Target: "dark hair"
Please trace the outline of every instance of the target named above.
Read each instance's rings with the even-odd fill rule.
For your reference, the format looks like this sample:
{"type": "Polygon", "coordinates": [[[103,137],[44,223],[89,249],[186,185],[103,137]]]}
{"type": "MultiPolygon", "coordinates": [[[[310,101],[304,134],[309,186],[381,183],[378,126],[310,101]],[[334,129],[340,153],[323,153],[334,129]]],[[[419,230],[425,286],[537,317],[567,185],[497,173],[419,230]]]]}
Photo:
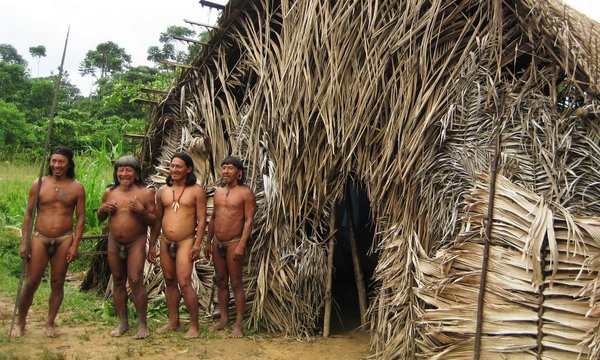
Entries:
{"type": "Polygon", "coordinates": [[[242,171],[242,177],[238,180],[238,184],[244,184],[246,180],[246,176],[244,166],[242,160],[234,156],[228,156],[221,162],[221,166],[226,165],[232,165],[237,168],[237,169],[242,171]]]}
{"type": "Polygon", "coordinates": [[[138,161],[134,157],[130,156],[123,156],[117,160],[114,164],[113,178],[114,182],[110,187],[112,189],[116,188],[120,183],[118,180],[117,174],[118,168],[123,167],[132,167],[138,176],[138,179],[135,180],[134,183],[140,186],[144,186],[144,182],[141,178],[141,167],[138,161]]]}
{"type": "Polygon", "coordinates": [[[75,164],[73,160],[73,151],[68,148],[64,146],[57,146],[51,149],[50,157],[48,160],[48,168],[47,175],[52,175],[52,170],[50,164],[51,156],[55,154],[64,156],[68,159],[69,165],[66,176],[71,179],[75,179],[75,164]]]}
{"type": "MultiPolygon", "coordinates": [[[[182,152],[178,152],[172,155],[171,162],[174,158],[178,158],[184,161],[187,167],[191,167],[193,169],[187,175],[185,182],[185,186],[196,185],[197,179],[194,173],[194,166],[192,158],[187,154],[182,152]]],[[[166,184],[171,187],[173,183],[171,175],[170,174],[166,179],[166,184]]]]}

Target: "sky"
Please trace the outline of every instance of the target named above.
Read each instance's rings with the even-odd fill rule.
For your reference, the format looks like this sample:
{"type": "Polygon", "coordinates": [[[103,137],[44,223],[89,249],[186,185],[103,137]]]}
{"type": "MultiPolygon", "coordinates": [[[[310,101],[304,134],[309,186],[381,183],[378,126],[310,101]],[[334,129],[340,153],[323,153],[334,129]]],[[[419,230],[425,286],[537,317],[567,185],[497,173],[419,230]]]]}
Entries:
{"type": "MultiPolygon", "coordinates": [[[[168,26],[175,25],[191,27],[198,32],[205,31],[203,27],[188,25],[183,19],[201,23],[215,24],[219,16],[219,11],[201,6],[198,0],[106,0],[100,1],[80,0],[3,0],[0,6],[0,42],[12,45],[29,64],[31,77],[38,77],[38,61],[30,56],[29,47],[45,45],[47,56],[39,60],[39,77],[58,73],[67,30],[70,26],[70,32],[64,68],[68,72],[70,82],[78,87],[84,95],[88,95],[92,86],[93,77],[81,77],[78,72],[79,65],[89,50],[94,50],[98,44],[112,40],[132,56],[132,66],[153,65],[146,60],[148,47],[159,44],[160,33],[165,31],[168,26]]],[[[600,0],[566,0],[565,2],[579,11],[600,22],[600,0]]],[[[228,0],[211,0],[216,3],[225,4],[228,0]]]]}

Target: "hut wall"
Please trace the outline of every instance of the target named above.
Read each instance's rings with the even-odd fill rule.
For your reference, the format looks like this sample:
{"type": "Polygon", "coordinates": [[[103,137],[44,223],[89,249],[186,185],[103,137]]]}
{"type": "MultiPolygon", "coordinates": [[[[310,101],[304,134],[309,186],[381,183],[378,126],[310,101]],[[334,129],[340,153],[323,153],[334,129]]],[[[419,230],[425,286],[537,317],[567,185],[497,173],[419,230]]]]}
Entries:
{"type": "Polygon", "coordinates": [[[440,354],[456,344],[433,339],[431,329],[421,325],[428,310],[436,306],[423,299],[423,286],[430,280],[426,264],[436,253],[462,241],[466,221],[465,198],[475,186],[481,173],[489,169],[494,140],[499,133],[502,141],[499,170],[504,176],[558,208],[577,215],[598,216],[600,172],[598,112],[598,28],[555,2],[475,0],[451,1],[387,0],[317,1],[313,0],[279,1],[257,0],[232,4],[210,44],[182,76],[178,85],[159,107],[150,130],[150,138],[162,138],[162,144],[153,143],[151,160],[160,174],[174,149],[186,149],[200,157],[201,178],[209,190],[218,184],[220,160],[231,153],[244,157],[250,186],[256,191],[259,205],[252,245],[249,274],[252,297],[250,325],[297,336],[314,335],[323,308],[329,219],[350,175],[364,183],[371,204],[379,262],[374,278],[380,286],[371,297],[369,313],[374,353],[381,358],[410,358],[440,354]]]}

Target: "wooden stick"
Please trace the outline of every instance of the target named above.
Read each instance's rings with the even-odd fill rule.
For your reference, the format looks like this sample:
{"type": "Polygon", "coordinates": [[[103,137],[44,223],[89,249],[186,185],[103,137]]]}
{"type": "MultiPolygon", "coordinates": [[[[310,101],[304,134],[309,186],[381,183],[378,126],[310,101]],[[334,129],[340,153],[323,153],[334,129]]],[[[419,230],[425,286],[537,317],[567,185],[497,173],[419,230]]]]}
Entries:
{"type": "Polygon", "coordinates": [[[326,285],[324,318],[323,337],[328,339],[330,328],[331,313],[332,291],[333,261],[334,252],[335,244],[335,205],[333,205],[332,210],[330,214],[329,229],[329,235],[330,237],[328,246],[327,265],[326,285]]]}
{"type": "Polygon", "coordinates": [[[489,189],[488,205],[487,220],[485,232],[483,258],[480,285],[478,297],[476,330],[475,339],[474,352],[473,359],[479,360],[481,355],[481,339],[482,335],[483,307],[484,297],[486,286],[489,255],[489,245],[491,237],[493,218],[493,214],[495,198],[495,193],[498,162],[500,153],[501,134],[498,128],[498,133],[496,138],[495,151],[494,157],[491,166],[491,173],[489,189]]]}
{"type": "Polygon", "coordinates": [[[204,0],[200,0],[199,3],[203,6],[205,6],[219,10],[223,10],[225,9],[225,5],[219,4],[209,1],[204,0]]]}
{"type": "Polygon", "coordinates": [[[181,36],[175,35],[171,35],[172,38],[176,40],[184,41],[189,42],[200,44],[208,47],[209,43],[202,41],[189,38],[181,36]]]}
{"type": "Polygon", "coordinates": [[[187,64],[183,64],[165,60],[161,60],[158,62],[162,64],[169,65],[190,69],[195,69],[197,70],[201,68],[197,67],[187,64]]]}
{"type": "Polygon", "coordinates": [[[184,22],[194,25],[201,26],[213,29],[221,29],[217,26],[209,25],[210,24],[201,23],[193,21],[186,19],[184,19],[184,22]]]}
{"type": "Polygon", "coordinates": [[[364,329],[366,325],[366,307],[367,309],[366,290],[364,285],[363,274],[357,249],[356,240],[354,229],[352,205],[352,201],[350,195],[350,185],[347,185],[346,190],[346,212],[348,220],[349,236],[349,241],[351,249],[355,277],[358,293],[359,305],[361,321],[361,329],[364,329]]]}

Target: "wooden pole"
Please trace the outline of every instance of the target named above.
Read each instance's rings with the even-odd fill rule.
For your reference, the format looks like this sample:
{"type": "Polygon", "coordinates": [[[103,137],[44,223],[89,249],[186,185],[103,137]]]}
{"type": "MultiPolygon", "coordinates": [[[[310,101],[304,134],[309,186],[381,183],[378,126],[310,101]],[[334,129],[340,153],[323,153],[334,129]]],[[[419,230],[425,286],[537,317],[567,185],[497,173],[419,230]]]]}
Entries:
{"type": "Polygon", "coordinates": [[[350,189],[350,185],[347,185],[346,190],[346,212],[348,221],[349,239],[353,263],[355,277],[358,293],[359,306],[361,322],[361,329],[364,329],[366,325],[366,309],[367,307],[366,292],[360,260],[357,249],[355,232],[354,231],[352,204],[350,189]]]}
{"type": "Polygon", "coordinates": [[[330,237],[328,246],[326,283],[325,302],[324,318],[323,335],[324,338],[328,338],[330,329],[332,294],[333,259],[335,244],[335,205],[333,205],[332,210],[330,214],[329,229],[329,235],[330,237]]]}
{"type": "Polygon", "coordinates": [[[489,245],[491,237],[493,218],[493,213],[494,207],[497,170],[500,152],[501,134],[498,130],[495,147],[495,152],[491,167],[491,171],[488,202],[487,221],[485,231],[484,245],[482,266],[477,308],[477,318],[474,351],[473,360],[479,360],[481,355],[481,343],[482,331],[484,296],[486,288],[488,264],[489,258],[489,245]]]}

